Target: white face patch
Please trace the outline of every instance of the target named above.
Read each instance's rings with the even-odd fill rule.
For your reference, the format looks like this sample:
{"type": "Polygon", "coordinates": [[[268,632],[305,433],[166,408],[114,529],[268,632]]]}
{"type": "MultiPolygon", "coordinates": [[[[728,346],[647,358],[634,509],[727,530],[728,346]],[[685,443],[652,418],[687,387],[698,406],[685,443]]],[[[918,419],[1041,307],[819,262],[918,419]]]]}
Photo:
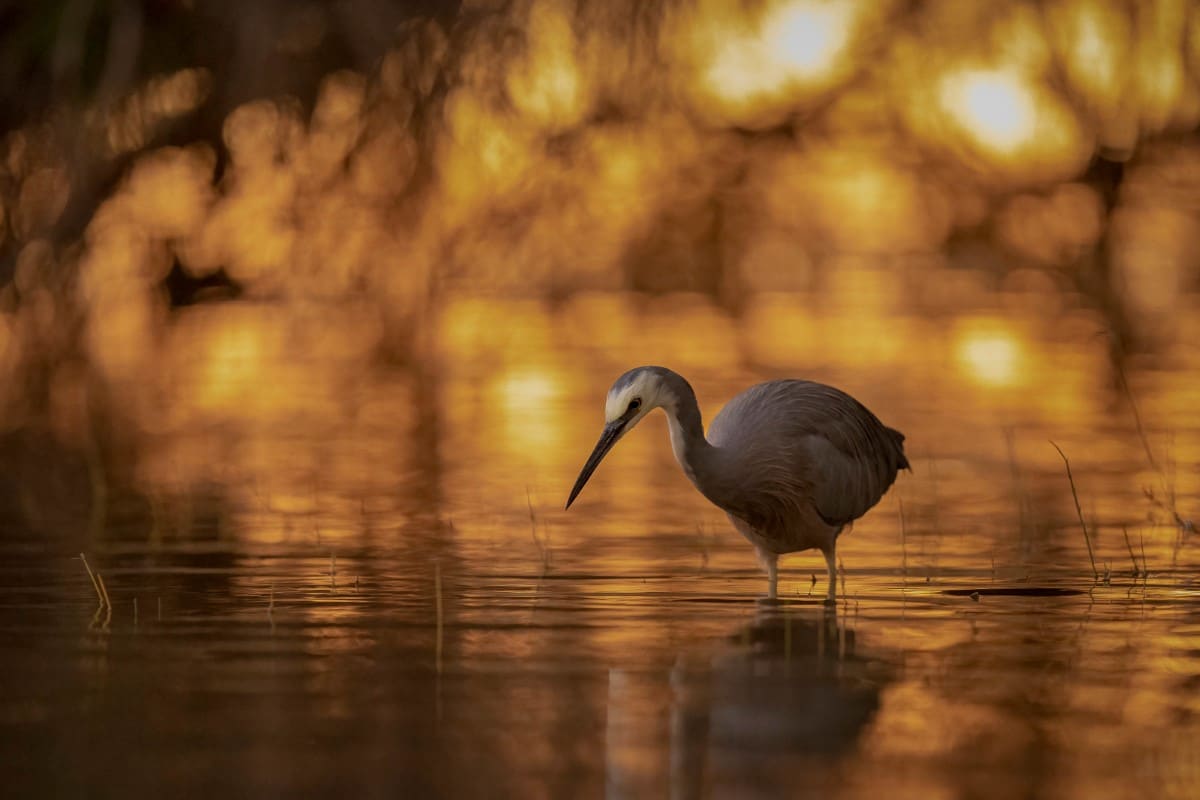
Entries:
{"type": "Polygon", "coordinates": [[[605,417],[606,423],[610,423],[624,414],[627,410],[630,402],[635,398],[641,398],[641,406],[631,422],[630,427],[645,414],[659,405],[659,383],[652,375],[644,373],[639,375],[629,384],[615,391],[610,390],[606,400],[605,417]]]}
{"type": "Polygon", "coordinates": [[[640,380],[615,392],[611,391],[607,396],[605,412],[605,422],[609,423],[623,415],[627,409],[630,401],[635,397],[639,396],[638,392],[640,380]]]}

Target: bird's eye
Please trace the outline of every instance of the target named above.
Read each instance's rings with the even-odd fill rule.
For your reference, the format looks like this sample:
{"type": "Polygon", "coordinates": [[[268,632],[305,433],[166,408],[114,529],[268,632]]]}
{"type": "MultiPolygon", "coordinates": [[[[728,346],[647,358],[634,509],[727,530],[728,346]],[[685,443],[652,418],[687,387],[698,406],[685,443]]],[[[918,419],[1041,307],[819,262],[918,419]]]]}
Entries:
{"type": "Polygon", "coordinates": [[[640,398],[635,398],[630,402],[628,407],[628,411],[634,411],[640,408],[642,402],[640,398]]]}

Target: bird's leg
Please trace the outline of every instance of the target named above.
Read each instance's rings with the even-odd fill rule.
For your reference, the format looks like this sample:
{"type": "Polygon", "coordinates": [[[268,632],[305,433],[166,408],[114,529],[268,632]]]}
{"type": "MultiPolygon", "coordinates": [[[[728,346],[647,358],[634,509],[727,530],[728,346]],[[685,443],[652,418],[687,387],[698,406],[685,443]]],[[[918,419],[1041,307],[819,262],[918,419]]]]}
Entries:
{"type": "Polygon", "coordinates": [[[828,591],[826,601],[828,603],[836,603],[836,591],[837,571],[835,551],[835,545],[831,545],[828,550],[823,551],[826,560],[829,579],[828,591]]]}
{"type": "Polygon", "coordinates": [[[768,578],[768,599],[773,600],[777,599],[777,589],[778,577],[777,562],[778,558],[777,554],[770,553],[760,548],[756,548],[759,561],[767,572],[768,578]]]}

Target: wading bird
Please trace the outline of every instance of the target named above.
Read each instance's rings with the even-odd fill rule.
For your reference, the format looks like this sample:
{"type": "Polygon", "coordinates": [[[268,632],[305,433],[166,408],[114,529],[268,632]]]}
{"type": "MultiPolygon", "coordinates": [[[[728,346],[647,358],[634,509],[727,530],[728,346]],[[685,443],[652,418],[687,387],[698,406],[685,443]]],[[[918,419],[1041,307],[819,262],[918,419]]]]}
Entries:
{"type": "Polygon", "coordinates": [[[900,469],[910,468],[903,450],[904,435],[886,426],[856,399],[830,386],[804,380],[779,380],[758,384],[737,395],[715,416],[706,439],[695,393],[685,378],[664,367],[644,366],[630,370],[617,379],[607,394],[604,431],[581,471],[566,504],[568,510],[602,459],[620,438],[656,407],[667,414],[672,451],[687,476],[703,495],[727,514],[736,529],[753,544],[769,578],[769,598],[776,598],[778,555],[815,548],[824,554],[829,574],[828,601],[836,599],[836,544],[839,534],[876,504],[893,483],[900,469]]]}

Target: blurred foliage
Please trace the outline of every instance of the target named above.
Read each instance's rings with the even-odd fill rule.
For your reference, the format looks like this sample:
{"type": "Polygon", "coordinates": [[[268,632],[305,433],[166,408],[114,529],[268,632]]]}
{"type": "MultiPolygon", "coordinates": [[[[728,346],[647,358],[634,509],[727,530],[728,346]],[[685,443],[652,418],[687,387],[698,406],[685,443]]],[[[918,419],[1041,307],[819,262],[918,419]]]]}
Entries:
{"type": "Polygon", "coordinates": [[[761,293],[802,292],[818,304],[848,298],[874,317],[858,328],[884,330],[896,309],[949,322],[966,311],[1052,317],[1084,302],[1121,354],[1177,335],[1171,323],[1196,282],[1200,173],[1200,13],[1195,2],[1094,0],[985,3],[842,0],[472,0],[461,3],[71,0],[4,7],[0,83],[0,430],[45,423],[65,440],[78,442],[101,421],[140,436],[240,414],[294,408],[282,387],[301,361],[306,379],[337,388],[383,357],[420,362],[438,350],[439,310],[447,300],[483,296],[564,300],[587,292],[698,292],[733,314],[747,313],[761,293]]]}
{"type": "Polygon", "coordinates": [[[7,0],[0,4],[0,129],[13,129],[69,104],[110,102],[155,76],[191,67],[205,68],[217,75],[219,91],[226,103],[237,103],[258,96],[291,93],[311,99],[319,75],[339,67],[370,69],[392,40],[392,30],[407,18],[430,16],[448,18],[456,12],[458,3],[427,0],[392,3],[381,0],[344,0],[340,2],[296,2],[268,0],[246,4],[231,0],[53,0],[35,3],[7,0]]]}

